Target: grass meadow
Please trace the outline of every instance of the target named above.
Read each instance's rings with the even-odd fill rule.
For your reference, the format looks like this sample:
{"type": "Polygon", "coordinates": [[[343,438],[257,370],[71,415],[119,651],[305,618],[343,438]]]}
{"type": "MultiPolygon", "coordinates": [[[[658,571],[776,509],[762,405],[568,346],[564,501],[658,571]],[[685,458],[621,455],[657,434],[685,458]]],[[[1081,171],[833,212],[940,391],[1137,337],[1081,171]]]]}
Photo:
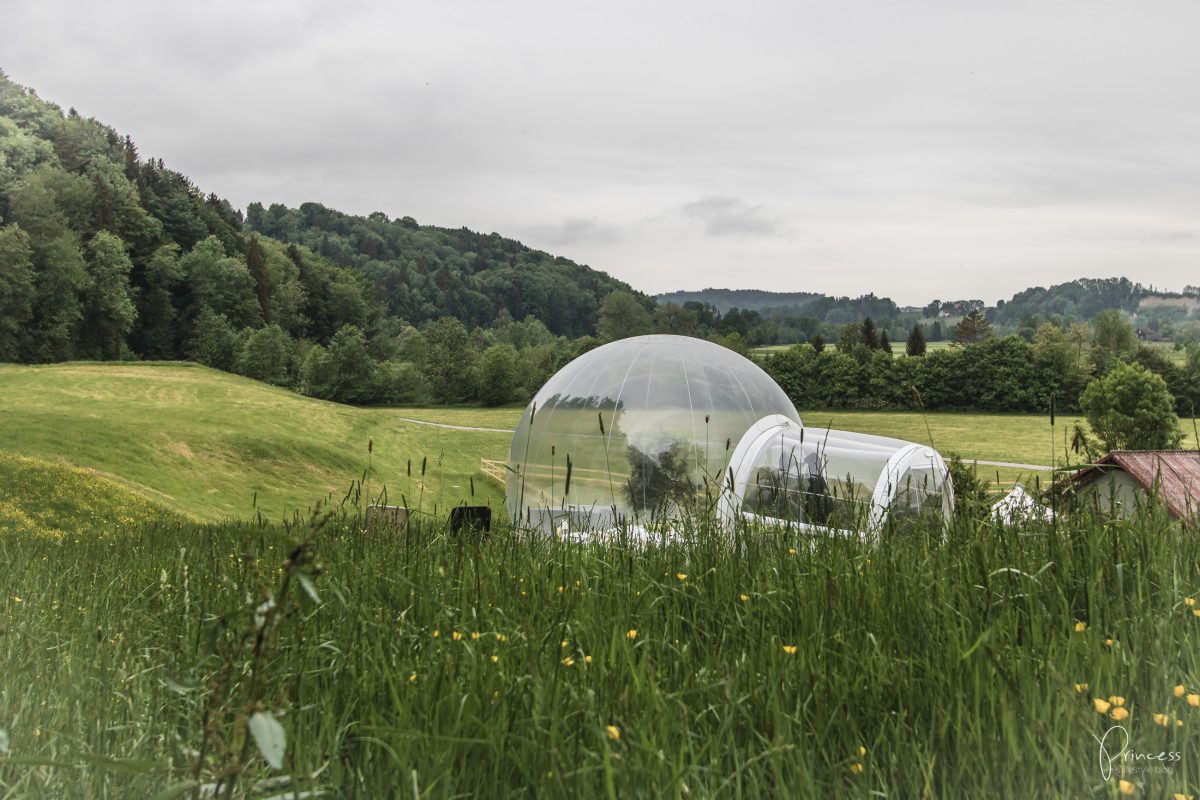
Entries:
{"type": "Polygon", "coordinates": [[[190,364],[118,364],[70,363],[35,367],[0,365],[0,450],[95,470],[181,513],[208,520],[254,517],[257,510],[270,519],[285,518],[324,496],[343,497],[353,479],[361,477],[369,467],[377,479],[370,489],[374,495],[386,482],[392,501],[404,493],[412,507],[445,509],[473,496],[477,503],[502,506],[502,488],[479,479],[480,458],[505,459],[509,439],[496,434],[455,431],[401,422],[396,412],[385,409],[361,409],[312,399],[251,380],[190,364]],[[421,461],[436,479],[421,480],[421,461]]]}
{"type": "MultiPolygon", "coordinates": [[[[0,798],[347,797],[1091,797],[1196,795],[1200,783],[1200,536],[1151,507],[1132,520],[1105,521],[1078,514],[1059,523],[1002,526],[963,515],[948,529],[861,542],[751,529],[722,532],[698,517],[673,544],[575,543],[530,536],[499,523],[488,537],[451,535],[432,503],[455,504],[449,486],[498,504],[500,491],[478,477],[479,457],[504,457],[508,436],[400,422],[400,416],[503,430],[514,425],[520,409],[352,409],[311,400],[205,369],[181,365],[0,367],[0,711],[0,798]],[[424,508],[404,529],[363,528],[360,505],[387,481],[392,495],[425,487],[424,508]],[[1167,762],[1119,762],[1102,774],[1097,739],[1118,724],[1128,733],[1131,753],[1178,755],[1167,762]]],[[[947,453],[969,443],[975,457],[1036,463],[1051,434],[1046,419],[1000,415],[801,412],[807,423],[928,440],[947,453]]]]}
{"type": "Polygon", "coordinates": [[[662,547],[569,544],[499,529],[486,539],[449,536],[441,526],[364,532],[353,514],[288,527],[148,520],[58,538],[20,529],[0,537],[1,711],[7,754],[0,754],[0,797],[207,797],[235,779],[243,796],[568,797],[1114,797],[1121,785],[1147,798],[1200,790],[1200,620],[1200,539],[1153,511],[1134,521],[1014,528],[960,520],[944,543],[922,535],[886,539],[876,545],[747,530],[727,536],[697,527],[685,543],[662,547]],[[1097,738],[1120,722],[1138,752],[1181,753],[1163,772],[1099,773],[1097,738]],[[251,721],[267,718],[276,732],[260,745],[251,721]],[[258,754],[282,743],[275,769],[258,754]]]}

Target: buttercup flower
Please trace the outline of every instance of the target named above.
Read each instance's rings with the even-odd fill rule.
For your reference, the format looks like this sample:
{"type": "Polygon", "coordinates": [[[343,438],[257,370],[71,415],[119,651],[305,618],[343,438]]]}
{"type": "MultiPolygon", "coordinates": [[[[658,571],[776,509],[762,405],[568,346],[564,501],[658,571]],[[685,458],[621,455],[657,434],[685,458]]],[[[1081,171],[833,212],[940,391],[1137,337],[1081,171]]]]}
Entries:
{"type": "Polygon", "coordinates": [[[616,726],[611,724],[605,726],[606,733],[609,739],[614,741],[619,740],[621,733],[620,729],[616,726]]]}
{"type": "Polygon", "coordinates": [[[676,577],[679,581],[686,581],[687,577],[687,574],[683,573],[678,573],[677,572],[676,577]]]}
{"type": "Polygon", "coordinates": [[[796,645],[784,645],[783,649],[785,653],[791,655],[796,653],[798,649],[796,645]]]}
{"type": "Polygon", "coordinates": [[[1074,626],[1075,632],[1081,633],[1085,631],[1087,626],[1085,622],[1081,621],[1077,621],[1074,626]]]}
{"type": "Polygon", "coordinates": [[[1100,698],[1094,698],[1093,703],[1095,710],[1099,713],[1103,714],[1108,712],[1112,705],[1107,701],[1100,698]]]}
{"type": "Polygon", "coordinates": [[[630,629],[625,636],[629,639],[636,639],[638,632],[636,629],[630,629]]]}
{"type": "Polygon", "coordinates": [[[1129,717],[1129,711],[1122,707],[1114,707],[1111,712],[1111,717],[1117,721],[1121,721],[1129,717]]]}
{"type": "Polygon", "coordinates": [[[408,678],[409,682],[416,682],[417,680],[417,676],[416,672],[411,672],[408,678]]]}
{"type": "Polygon", "coordinates": [[[862,763],[856,762],[850,765],[849,770],[852,774],[860,774],[864,771],[864,767],[862,763]]]}
{"type": "Polygon", "coordinates": [[[1200,707],[1200,694],[1191,693],[1186,696],[1186,700],[1189,705],[1193,707],[1200,707]]]}
{"type": "Polygon", "coordinates": [[[574,665],[575,661],[574,659],[568,656],[568,657],[563,658],[561,663],[566,667],[570,667],[574,665]]]}
{"type": "Polygon", "coordinates": [[[1185,686],[1181,684],[1174,687],[1173,692],[1174,696],[1178,698],[1184,696],[1186,692],[1185,686]]]}
{"type": "Polygon", "coordinates": [[[1196,604],[1195,598],[1191,597],[1186,597],[1184,600],[1185,605],[1190,607],[1196,604]]]}
{"type": "Polygon", "coordinates": [[[458,631],[452,631],[452,639],[455,641],[460,641],[463,637],[462,633],[458,631]]]}
{"type": "Polygon", "coordinates": [[[1118,786],[1121,793],[1127,795],[1132,795],[1135,791],[1135,786],[1130,782],[1123,779],[1119,781],[1118,786]]]}
{"type": "Polygon", "coordinates": [[[1110,703],[1116,706],[1123,706],[1125,703],[1125,698],[1122,696],[1110,696],[1108,699],[1110,703]]]}
{"type": "Polygon", "coordinates": [[[1155,723],[1161,726],[1167,726],[1169,723],[1169,719],[1167,715],[1162,713],[1153,713],[1153,719],[1155,723]]]}
{"type": "Polygon", "coordinates": [[[744,594],[740,594],[739,597],[740,601],[745,602],[747,602],[749,599],[748,595],[744,594]]]}
{"type": "Polygon", "coordinates": [[[1075,683],[1075,689],[1077,693],[1081,693],[1086,691],[1089,687],[1089,683],[1084,682],[1084,683],[1075,683]]]}

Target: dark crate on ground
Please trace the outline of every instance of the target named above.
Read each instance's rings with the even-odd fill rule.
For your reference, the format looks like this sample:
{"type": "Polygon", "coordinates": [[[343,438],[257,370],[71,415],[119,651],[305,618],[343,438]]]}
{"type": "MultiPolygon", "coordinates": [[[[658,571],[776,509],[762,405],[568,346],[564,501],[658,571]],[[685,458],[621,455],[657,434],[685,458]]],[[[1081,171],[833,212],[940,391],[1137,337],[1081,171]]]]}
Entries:
{"type": "Polygon", "coordinates": [[[464,530],[480,532],[490,532],[491,516],[491,508],[486,506],[458,506],[452,509],[450,516],[450,528],[452,533],[458,533],[464,530]]]}

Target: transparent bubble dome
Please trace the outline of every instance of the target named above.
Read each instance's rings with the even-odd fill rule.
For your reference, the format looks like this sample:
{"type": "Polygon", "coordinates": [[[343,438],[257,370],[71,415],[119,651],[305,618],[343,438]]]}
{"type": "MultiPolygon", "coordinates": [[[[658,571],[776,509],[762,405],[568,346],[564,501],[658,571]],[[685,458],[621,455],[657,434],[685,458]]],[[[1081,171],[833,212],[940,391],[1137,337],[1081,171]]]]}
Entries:
{"type": "Polygon", "coordinates": [[[720,345],[694,338],[668,335],[648,335],[606,344],[575,359],[552,377],[530,402],[514,433],[508,460],[506,488],[509,517],[532,527],[553,531],[565,522],[571,528],[599,528],[661,512],[683,498],[699,496],[708,489],[718,495],[731,453],[745,434],[758,420],[775,413],[801,424],[795,408],[781,388],[755,363],[720,345]]]}

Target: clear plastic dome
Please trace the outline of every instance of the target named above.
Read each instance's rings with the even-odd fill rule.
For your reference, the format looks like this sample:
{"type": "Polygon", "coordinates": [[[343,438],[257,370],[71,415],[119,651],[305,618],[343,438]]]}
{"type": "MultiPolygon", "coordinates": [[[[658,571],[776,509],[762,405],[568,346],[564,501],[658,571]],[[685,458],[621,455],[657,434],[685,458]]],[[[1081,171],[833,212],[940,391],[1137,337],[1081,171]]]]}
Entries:
{"type": "Polygon", "coordinates": [[[649,335],[612,342],[578,357],[553,376],[530,402],[515,431],[510,450],[506,484],[508,511],[513,520],[542,530],[597,529],[665,513],[694,499],[719,495],[730,456],[748,430],[765,417],[779,415],[801,426],[798,414],[783,390],[758,365],[728,349],[705,340],[671,335],[649,335]]]}

